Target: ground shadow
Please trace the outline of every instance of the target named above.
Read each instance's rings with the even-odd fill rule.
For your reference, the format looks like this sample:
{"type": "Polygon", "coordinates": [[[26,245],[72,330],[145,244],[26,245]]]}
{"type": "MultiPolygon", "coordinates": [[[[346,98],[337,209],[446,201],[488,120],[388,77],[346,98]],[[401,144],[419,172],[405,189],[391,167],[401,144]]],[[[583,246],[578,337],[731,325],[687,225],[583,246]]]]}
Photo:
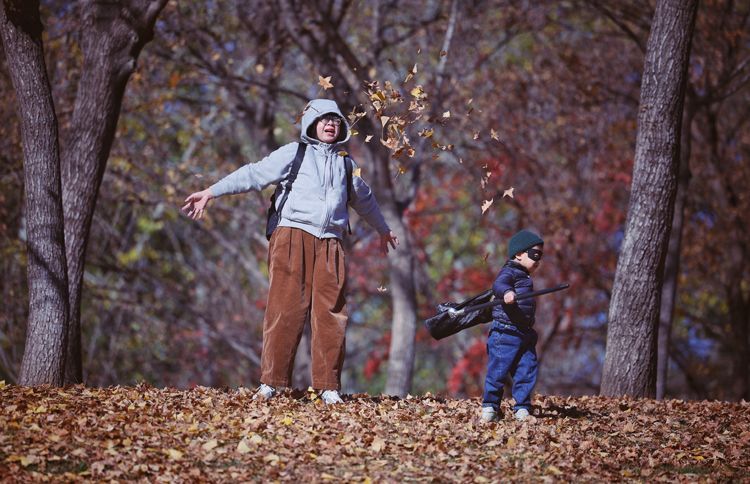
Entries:
{"type": "Polygon", "coordinates": [[[551,404],[544,407],[537,408],[533,413],[534,416],[538,418],[569,418],[574,419],[596,417],[603,417],[599,412],[593,412],[585,409],[581,409],[574,405],[563,406],[551,404]]]}

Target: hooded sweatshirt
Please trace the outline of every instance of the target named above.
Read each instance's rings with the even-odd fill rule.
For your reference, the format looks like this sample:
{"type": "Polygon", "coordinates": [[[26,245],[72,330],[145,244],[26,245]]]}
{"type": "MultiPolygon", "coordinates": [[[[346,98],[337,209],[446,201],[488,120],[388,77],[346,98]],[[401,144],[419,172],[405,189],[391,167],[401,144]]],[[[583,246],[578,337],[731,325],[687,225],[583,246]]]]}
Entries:
{"type": "MultiPolygon", "coordinates": [[[[347,178],[344,157],[339,154],[342,150],[341,146],[349,140],[351,131],[347,120],[333,100],[316,99],[309,102],[304,111],[301,121],[301,142],[308,145],[297,176],[293,183],[280,217],[279,226],[299,228],[319,238],[343,238],[348,222],[347,202],[381,235],[387,234],[390,230],[384,219],[371,189],[358,174],[357,166],[352,159],[352,200],[347,201],[347,178]],[[331,144],[324,143],[314,138],[316,120],[327,114],[334,114],[341,117],[340,134],[336,142],[331,144]]],[[[214,197],[263,189],[272,184],[277,184],[276,208],[285,189],[297,149],[297,143],[289,143],[274,151],[257,163],[248,163],[209,187],[214,197]]]]}

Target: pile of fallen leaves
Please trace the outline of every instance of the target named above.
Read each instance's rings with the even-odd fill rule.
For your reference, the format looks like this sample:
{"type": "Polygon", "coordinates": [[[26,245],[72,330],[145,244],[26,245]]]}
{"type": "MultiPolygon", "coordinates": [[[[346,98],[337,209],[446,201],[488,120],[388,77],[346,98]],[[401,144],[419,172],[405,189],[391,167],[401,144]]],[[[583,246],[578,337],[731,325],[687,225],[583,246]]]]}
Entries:
{"type": "Polygon", "coordinates": [[[200,388],[185,391],[145,386],[104,388],[31,388],[0,384],[0,480],[27,481],[58,480],[250,480],[327,480],[366,481],[415,479],[482,482],[502,480],[581,479],[597,481],[631,479],[662,480],[750,480],[750,403],[663,401],[585,397],[537,396],[535,416],[522,423],[514,420],[507,405],[502,421],[485,425],[478,420],[480,401],[436,398],[430,395],[400,399],[362,395],[347,396],[343,405],[325,406],[314,392],[286,393],[270,401],[252,401],[252,390],[200,388]]]}

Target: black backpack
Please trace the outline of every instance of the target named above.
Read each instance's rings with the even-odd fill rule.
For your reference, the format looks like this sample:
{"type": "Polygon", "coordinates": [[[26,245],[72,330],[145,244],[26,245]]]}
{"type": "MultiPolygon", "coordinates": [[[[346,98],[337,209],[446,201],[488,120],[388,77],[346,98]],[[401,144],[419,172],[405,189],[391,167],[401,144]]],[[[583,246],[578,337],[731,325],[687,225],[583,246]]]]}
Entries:
{"type": "MultiPolygon", "coordinates": [[[[280,214],[291,190],[293,183],[297,176],[308,145],[300,142],[289,174],[287,179],[288,181],[278,208],[276,208],[276,197],[278,190],[275,190],[270,199],[270,205],[267,212],[266,237],[269,241],[281,218],[280,214]]],[[[347,181],[347,204],[351,199],[351,195],[353,187],[353,169],[351,160],[348,156],[344,156],[347,181]]],[[[351,235],[351,227],[349,227],[349,232],[351,235]]]]}

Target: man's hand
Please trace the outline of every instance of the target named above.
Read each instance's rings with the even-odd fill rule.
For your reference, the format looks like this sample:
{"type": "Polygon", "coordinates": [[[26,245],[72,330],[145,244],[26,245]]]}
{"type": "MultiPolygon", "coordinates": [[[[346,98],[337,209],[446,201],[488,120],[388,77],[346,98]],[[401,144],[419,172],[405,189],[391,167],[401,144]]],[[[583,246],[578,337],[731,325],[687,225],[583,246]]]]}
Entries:
{"type": "Polygon", "coordinates": [[[504,294],[503,298],[505,303],[508,304],[513,304],[515,301],[515,294],[513,291],[509,291],[504,294]]]}
{"type": "Polygon", "coordinates": [[[389,244],[394,251],[399,244],[398,239],[395,234],[391,231],[388,232],[390,233],[380,236],[380,243],[381,251],[386,255],[389,251],[389,244]]]}
{"type": "Polygon", "coordinates": [[[195,220],[202,218],[205,209],[209,201],[214,197],[209,188],[202,191],[196,192],[188,196],[185,200],[186,204],[181,209],[186,215],[195,220]]]}

